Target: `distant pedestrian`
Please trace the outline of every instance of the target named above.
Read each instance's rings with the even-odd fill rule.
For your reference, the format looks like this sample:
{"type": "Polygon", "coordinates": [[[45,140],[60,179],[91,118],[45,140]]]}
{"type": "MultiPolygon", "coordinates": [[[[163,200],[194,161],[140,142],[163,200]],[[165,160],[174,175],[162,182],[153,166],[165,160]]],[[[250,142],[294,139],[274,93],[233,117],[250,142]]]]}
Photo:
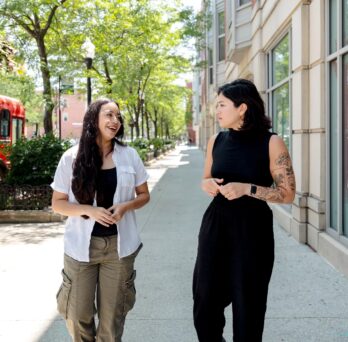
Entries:
{"type": "Polygon", "coordinates": [[[286,146],[282,139],[269,131],[271,124],[265,113],[264,104],[254,84],[248,80],[238,79],[219,88],[217,101],[216,116],[221,128],[229,129],[209,138],[202,185],[202,189],[214,198],[204,214],[199,235],[198,253],[193,277],[194,322],[198,337],[200,342],[219,342],[224,341],[222,336],[225,323],[224,310],[232,302],[233,316],[233,342],[258,342],[262,340],[269,282],[271,277],[274,260],[273,218],[271,210],[266,202],[281,203],[292,203],[295,192],[295,179],[289,154],[286,146]]]}
{"type": "Polygon", "coordinates": [[[136,151],[122,142],[124,130],[123,121],[118,104],[110,99],[100,99],[90,105],[84,117],[82,133],[79,143],[64,153],[57,168],[52,186],[53,190],[52,207],[54,211],[67,216],[64,240],[64,268],[62,272],[63,282],[57,294],[58,310],[66,320],[68,329],[74,341],[90,341],[121,342],[126,315],[135,303],[135,291],[134,282],[135,276],[134,261],[142,245],[137,230],[134,210],[144,206],[149,200],[149,193],[147,183],[148,175],[136,151]],[[98,314],[99,323],[96,329],[94,314],[98,314]]]}

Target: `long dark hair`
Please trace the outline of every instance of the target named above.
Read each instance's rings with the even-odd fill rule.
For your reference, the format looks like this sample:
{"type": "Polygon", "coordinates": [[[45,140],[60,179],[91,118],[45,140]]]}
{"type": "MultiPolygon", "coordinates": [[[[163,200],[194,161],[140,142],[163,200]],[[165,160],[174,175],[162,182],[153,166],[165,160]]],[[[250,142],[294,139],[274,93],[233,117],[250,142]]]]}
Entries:
{"type": "MultiPolygon", "coordinates": [[[[99,134],[99,130],[98,123],[100,110],[103,105],[111,102],[116,104],[119,107],[118,103],[110,99],[104,98],[91,103],[86,112],[83,121],[83,126],[77,154],[73,167],[72,191],[73,191],[75,197],[80,204],[88,204],[92,205],[98,185],[98,176],[102,166],[102,157],[100,149],[97,143],[97,138],[99,134]]],[[[125,145],[122,141],[124,133],[124,123],[121,114],[119,114],[119,120],[121,125],[115,137],[112,141],[112,145],[109,154],[113,151],[115,142],[120,145],[125,145]]]]}
{"type": "Polygon", "coordinates": [[[251,81],[244,79],[238,79],[222,86],[218,90],[218,95],[222,94],[224,96],[229,99],[234,103],[235,107],[239,107],[244,102],[247,106],[247,110],[244,115],[243,125],[240,128],[241,131],[267,131],[272,127],[271,120],[266,116],[265,111],[264,103],[255,85],[251,81]]]}

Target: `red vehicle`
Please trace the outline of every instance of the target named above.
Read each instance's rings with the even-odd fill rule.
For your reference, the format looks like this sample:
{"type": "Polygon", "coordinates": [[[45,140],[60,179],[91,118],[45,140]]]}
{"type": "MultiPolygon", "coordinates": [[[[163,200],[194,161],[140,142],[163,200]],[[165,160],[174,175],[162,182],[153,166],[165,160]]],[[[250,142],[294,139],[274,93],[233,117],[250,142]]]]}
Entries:
{"type": "Polygon", "coordinates": [[[9,165],[9,162],[7,158],[6,153],[2,150],[7,146],[13,144],[24,135],[25,119],[25,111],[24,107],[20,101],[16,99],[0,95],[0,180],[1,178],[1,171],[5,172],[9,165]]]}

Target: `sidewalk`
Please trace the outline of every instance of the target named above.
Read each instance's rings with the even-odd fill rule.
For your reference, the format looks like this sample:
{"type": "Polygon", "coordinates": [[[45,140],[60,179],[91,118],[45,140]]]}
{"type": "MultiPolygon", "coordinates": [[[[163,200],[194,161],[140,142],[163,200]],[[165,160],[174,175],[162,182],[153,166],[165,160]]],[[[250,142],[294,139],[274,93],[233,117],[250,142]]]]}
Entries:
{"type": "MultiPolygon", "coordinates": [[[[203,156],[200,150],[181,147],[149,166],[151,195],[151,202],[143,209],[138,212],[138,221],[144,246],[136,261],[137,275],[137,303],[127,318],[123,342],[192,342],[197,341],[192,321],[192,306],[191,281],[197,246],[197,237],[202,215],[210,200],[199,188],[203,165],[203,156]]],[[[55,294],[61,281],[60,274],[63,258],[63,237],[64,229],[62,224],[51,224],[0,225],[0,341],[9,342],[55,341],[60,342],[70,341],[64,322],[56,313],[55,294]]],[[[275,226],[276,258],[270,289],[264,336],[264,342],[335,342],[348,341],[348,280],[308,247],[299,244],[283,230],[275,226]]],[[[226,309],[225,339],[232,342],[231,307],[226,309]]]]}

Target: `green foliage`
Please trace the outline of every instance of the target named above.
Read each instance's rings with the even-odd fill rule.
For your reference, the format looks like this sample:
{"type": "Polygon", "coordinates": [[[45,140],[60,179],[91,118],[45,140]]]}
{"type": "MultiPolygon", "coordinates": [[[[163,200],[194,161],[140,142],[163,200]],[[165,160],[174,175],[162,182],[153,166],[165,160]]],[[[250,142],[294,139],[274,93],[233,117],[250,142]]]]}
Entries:
{"type": "MultiPolygon", "coordinates": [[[[106,96],[115,98],[119,102],[126,120],[134,125],[136,137],[141,136],[140,127],[142,110],[147,107],[151,116],[150,120],[156,128],[156,136],[166,136],[178,134],[184,130],[185,109],[181,108],[185,92],[173,83],[180,75],[192,70],[189,58],[185,58],[180,51],[180,47],[189,42],[193,36],[199,40],[208,21],[203,12],[196,15],[184,5],[184,0],[175,0],[169,3],[164,0],[87,0],[6,0],[0,3],[0,31],[2,25],[13,45],[31,70],[41,74],[45,95],[41,105],[31,106],[35,108],[45,106],[46,124],[48,128],[47,115],[52,116],[53,91],[58,85],[48,84],[51,76],[52,82],[61,76],[63,80],[72,79],[79,89],[75,89],[79,93],[85,93],[85,78],[87,74],[84,56],[81,46],[88,36],[96,47],[92,68],[87,73],[93,80],[93,97],[106,96]],[[38,38],[44,42],[47,59],[47,66],[39,57],[38,38]],[[154,110],[160,113],[157,118],[154,110]],[[43,73],[47,68],[49,73],[43,73]]],[[[29,120],[34,123],[38,122],[37,117],[29,115],[29,120]]],[[[43,112],[37,109],[36,113],[43,112]]]]}
{"type": "Polygon", "coordinates": [[[164,140],[160,138],[154,138],[150,140],[149,143],[150,146],[153,145],[153,149],[156,150],[157,150],[161,149],[164,145],[164,140]]]}
{"type": "Polygon", "coordinates": [[[141,138],[136,138],[136,139],[132,141],[129,145],[135,148],[143,149],[147,149],[149,146],[149,141],[147,139],[141,138]]]}
{"type": "Polygon", "coordinates": [[[70,143],[67,141],[61,141],[52,135],[46,135],[46,136],[33,139],[32,140],[22,139],[16,142],[12,149],[10,157],[11,167],[10,171],[4,181],[9,184],[16,184],[21,185],[25,184],[32,185],[38,185],[49,184],[52,182],[57,165],[62,154],[70,147],[70,143]]]}
{"type": "Polygon", "coordinates": [[[135,148],[143,162],[147,160],[147,153],[149,152],[148,149],[143,149],[138,146],[132,146],[135,148]]]}
{"type": "Polygon", "coordinates": [[[167,147],[172,148],[176,147],[175,146],[175,142],[174,141],[169,139],[155,138],[148,140],[144,138],[138,138],[128,144],[133,147],[137,150],[137,151],[142,160],[145,161],[147,160],[147,154],[150,152],[154,152],[156,157],[158,155],[159,151],[160,150],[167,147]]]}
{"type": "Polygon", "coordinates": [[[42,96],[37,94],[35,91],[34,81],[28,76],[24,74],[8,73],[3,73],[0,78],[0,94],[18,99],[22,102],[25,108],[26,112],[26,119],[30,124],[42,122],[43,118],[43,114],[42,109],[43,103],[42,96]]]}
{"type": "Polygon", "coordinates": [[[147,154],[149,151],[149,141],[146,139],[142,138],[138,138],[129,143],[129,145],[136,149],[142,161],[146,161],[147,159],[147,154]]]}

